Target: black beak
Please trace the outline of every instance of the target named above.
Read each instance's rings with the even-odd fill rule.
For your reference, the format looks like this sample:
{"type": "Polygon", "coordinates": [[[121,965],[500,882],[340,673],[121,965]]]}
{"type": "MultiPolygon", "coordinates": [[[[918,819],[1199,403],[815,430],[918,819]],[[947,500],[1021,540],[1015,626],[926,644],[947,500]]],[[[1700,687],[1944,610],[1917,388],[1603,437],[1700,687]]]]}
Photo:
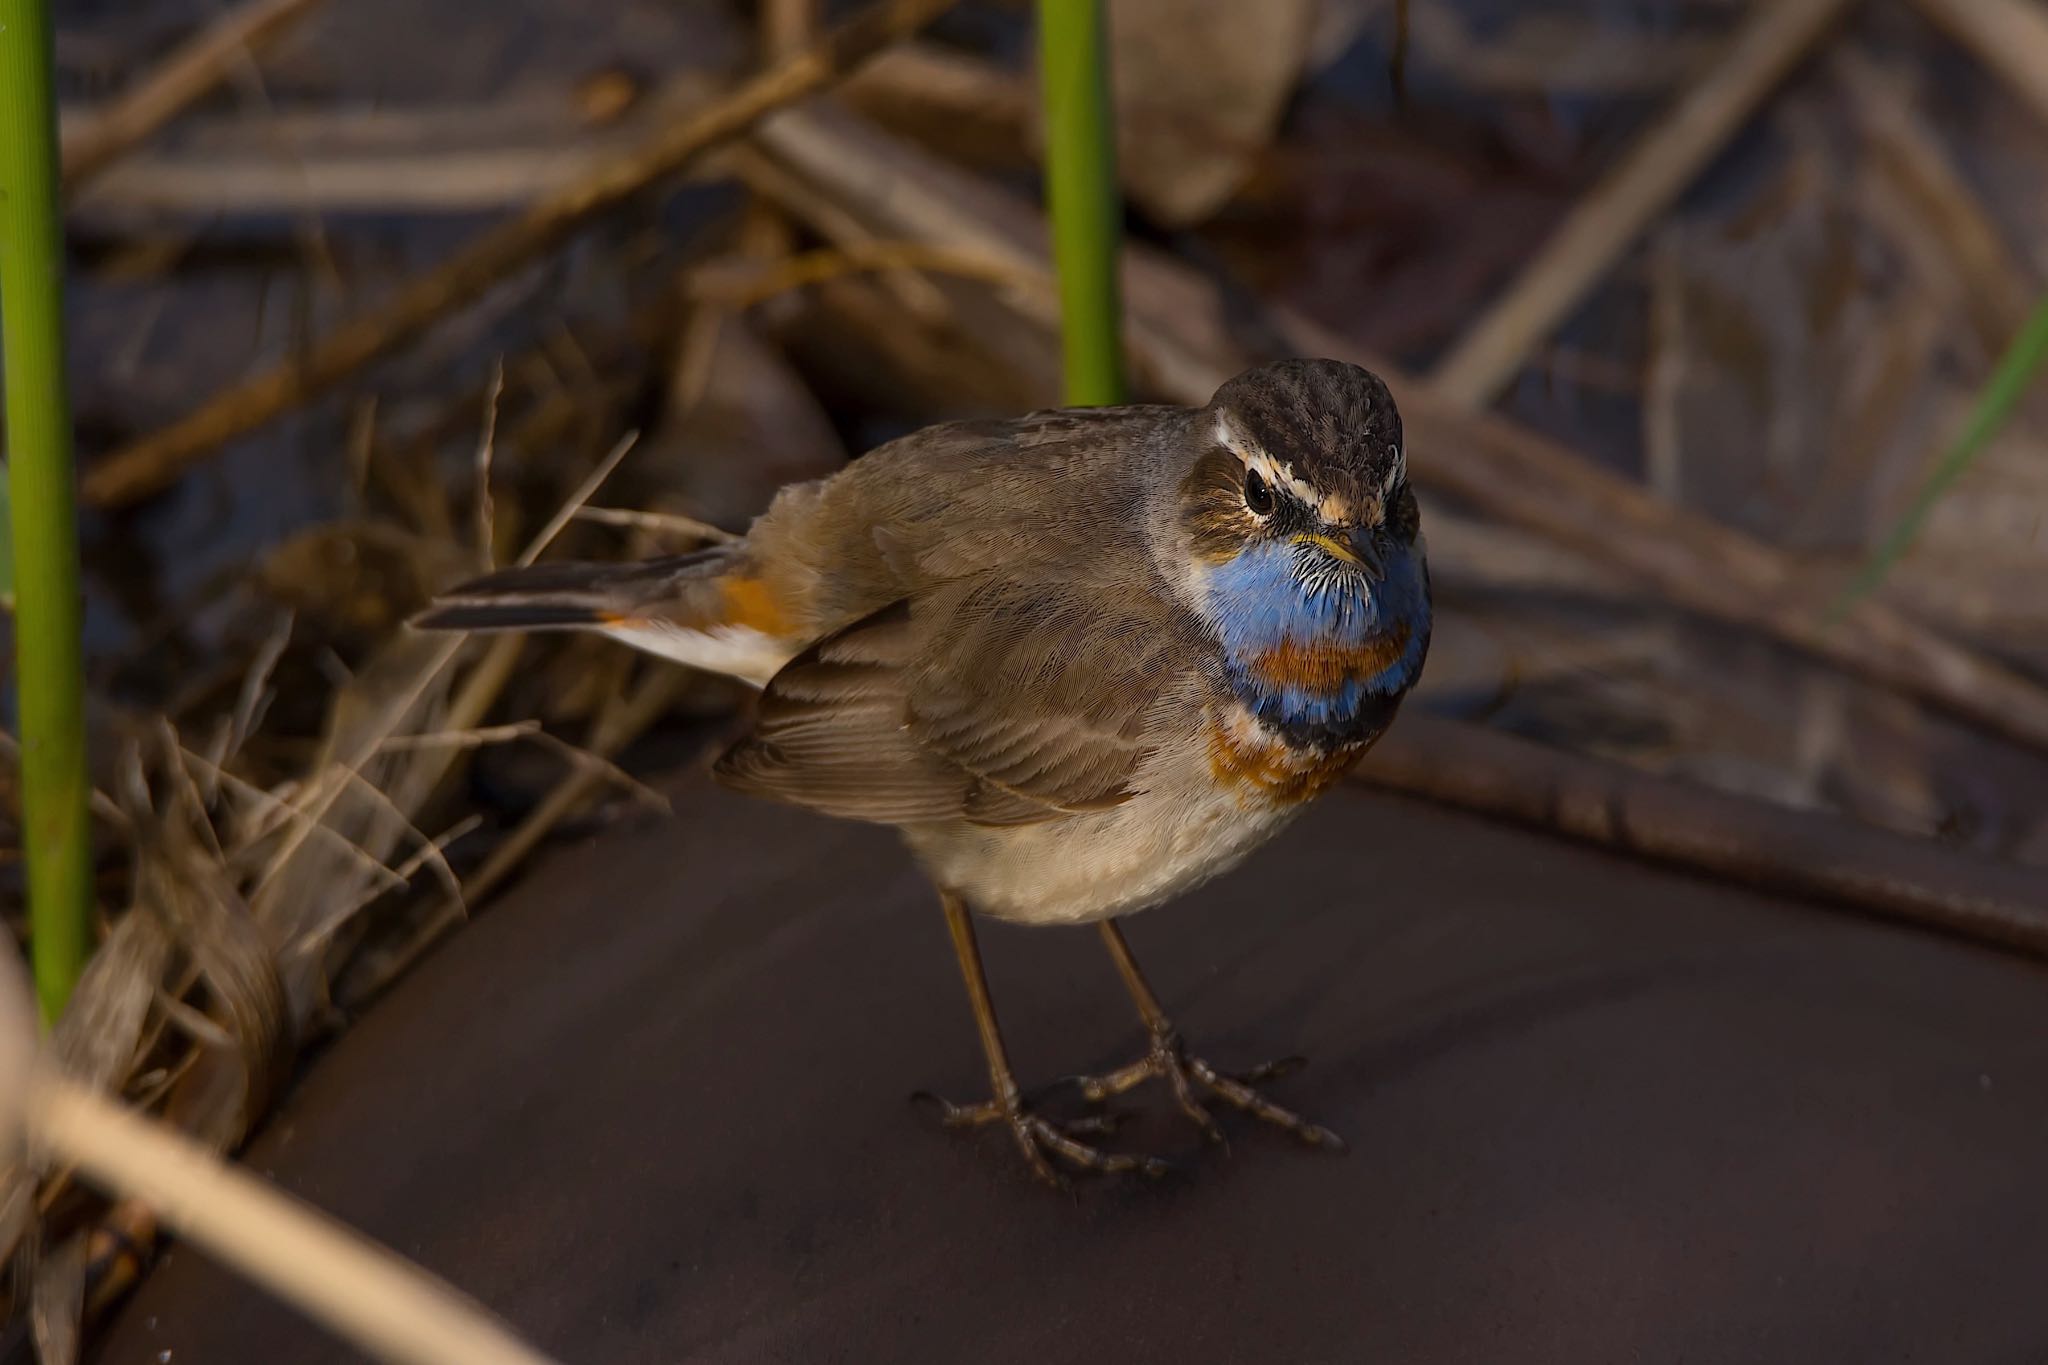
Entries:
{"type": "Polygon", "coordinates": [[[1376,527],[1357,527],[1349,538],[1349,547],[1358,560],[1363,571],[1370,580],[1379,582],[1385,579],[1388,548],[1383,531],[1376,527]]]}

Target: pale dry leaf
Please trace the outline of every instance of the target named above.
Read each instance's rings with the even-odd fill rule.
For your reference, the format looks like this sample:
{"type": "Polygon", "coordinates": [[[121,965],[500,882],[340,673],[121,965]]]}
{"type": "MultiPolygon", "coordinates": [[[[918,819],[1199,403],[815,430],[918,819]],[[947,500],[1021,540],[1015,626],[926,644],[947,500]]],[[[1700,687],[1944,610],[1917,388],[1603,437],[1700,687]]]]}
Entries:
{"type": "Polygon", "coordinates": [[[1245,182],[1260,154],[1271,143],[1307,60],[1318,7],[1315,0],[1119,0],[1109,8],[1114,103],[1117,117],[1119,173],[1127,191],[1151,218],[1168,227],[1188,227],[1209,217],[1245,182]]]}
{"type": "Polygon", "coordinates": [[[51,1050],[56,1065],[72,1080],[103,1091],[118,1089],[132,1066],[148,1012],[172,953],[172,942],[164,922],[140,904],[117,920],[88,961],[66,1009],[52,1033],[51,1050]]]}

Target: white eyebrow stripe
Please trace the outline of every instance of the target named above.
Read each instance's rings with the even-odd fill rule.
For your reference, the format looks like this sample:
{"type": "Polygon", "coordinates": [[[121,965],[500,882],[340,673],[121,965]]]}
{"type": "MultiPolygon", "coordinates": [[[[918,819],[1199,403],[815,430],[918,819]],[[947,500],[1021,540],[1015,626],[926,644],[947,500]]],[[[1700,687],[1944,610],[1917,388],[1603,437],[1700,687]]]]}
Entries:
{"type": "Polygon", "coordinates": [[[1239,435],[1225,416],[1219,413],[1216,426],[1216,440],[1234,453],[1271,485],[1285,489],[1305,507],[1318,508],[1325,500],[1325,496],[1308,483],[1295,475],[1289,467],[1282,465],[1267,452],[1239,435]]]}

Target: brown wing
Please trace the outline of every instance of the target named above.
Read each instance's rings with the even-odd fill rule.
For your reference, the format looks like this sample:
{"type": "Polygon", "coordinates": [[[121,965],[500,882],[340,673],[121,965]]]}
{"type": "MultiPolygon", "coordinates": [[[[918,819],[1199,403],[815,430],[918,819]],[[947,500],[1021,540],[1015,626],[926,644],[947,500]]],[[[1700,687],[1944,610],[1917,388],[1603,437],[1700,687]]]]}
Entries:
{"type": "Polygon", "coordinates": [[[727,751],[714,767],[715,775],[732,787],[838,815],[889,823],[947,819],[960,809],[963,782],[906,735],[901,724],[903,665],[910,652],[910,613],[901,601],[819,641],[782,668],[763,691],[753,731],[727,751]]]}
{"type": "Polygon", "coordinates": [[[792,611],[819,639],[903,598],[916,600],[933,587],[991,572],[1026,578],[1121,556],[1129,576],[1151,572],[1137,520],[1144,508],[1145,473],[1153,446],[1181,415],[1179,409],[1132,407],[1035,413],[1015,420],[958,422],[927,428],[869,452],[832,479],[786,489],[748,534],[748,555],[792,611]]]}
{"type": "Polygon", "coordinates": [[[842,816],[889,823],[958,819],[993,825],[1038,822],[1066,813],[1105,809],[1132,797],[1137,772],[1168,730],[1159,723],[1164,702],[1193,681],[1193,652],[1183,631],[1148,592],[1081,580],[1019,582],[984,573],[895,604],[827,638],[782,669],[765,691],[754,732],[720,759],[718,775],[736,787],[842,816]]]}

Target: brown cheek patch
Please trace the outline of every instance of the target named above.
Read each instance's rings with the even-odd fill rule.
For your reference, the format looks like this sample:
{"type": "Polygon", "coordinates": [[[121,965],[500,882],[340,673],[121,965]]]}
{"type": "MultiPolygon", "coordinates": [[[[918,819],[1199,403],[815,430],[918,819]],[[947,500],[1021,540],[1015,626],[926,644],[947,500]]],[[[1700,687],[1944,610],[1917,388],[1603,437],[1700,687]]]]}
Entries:
{"type": "Polygon", "coordinates": [[[1260,738],[1248,741],[1239,739],[1224,725],[1212,719],[1207,730],[1207,748],[1212,775],[1220,786],[1278,805],[1292,805],[1312,799],[1342,777],[1370,747],[1370,742],[1343,746],[1326,753],[1294,751],[1277,741],[1260,738]]]}
{"type": "Polygon", "coordinates": [[[1181,484],[1181,523],[1195,557],[1211,565],[1230,561],[1242,548],[1251,527],[1242,497],[1243,464],[1234,454],[1218,448],[1200,457],[1181,484]]]}
{"type": "Polygon", "coordinates": [[[1289,640],[1255,655],[1249,664],[1254,677],[1272,687],[1293,689],[1314,693],[1334,693],[1350,681],[1364,681],[1382,672],[1398,660],[1406,648],[1411,634],[1407,626],[1398,626],[1391,631],[1357,645],[1289,640]]]}
{"type": "Polygon", "coordinates": [[[771,589],[762,580],[753,578],[725,578],[719,583],[724,610],[720,623],[748,628],[769,636],[782,636],[791,633],[792,622],[771,589]]]}

